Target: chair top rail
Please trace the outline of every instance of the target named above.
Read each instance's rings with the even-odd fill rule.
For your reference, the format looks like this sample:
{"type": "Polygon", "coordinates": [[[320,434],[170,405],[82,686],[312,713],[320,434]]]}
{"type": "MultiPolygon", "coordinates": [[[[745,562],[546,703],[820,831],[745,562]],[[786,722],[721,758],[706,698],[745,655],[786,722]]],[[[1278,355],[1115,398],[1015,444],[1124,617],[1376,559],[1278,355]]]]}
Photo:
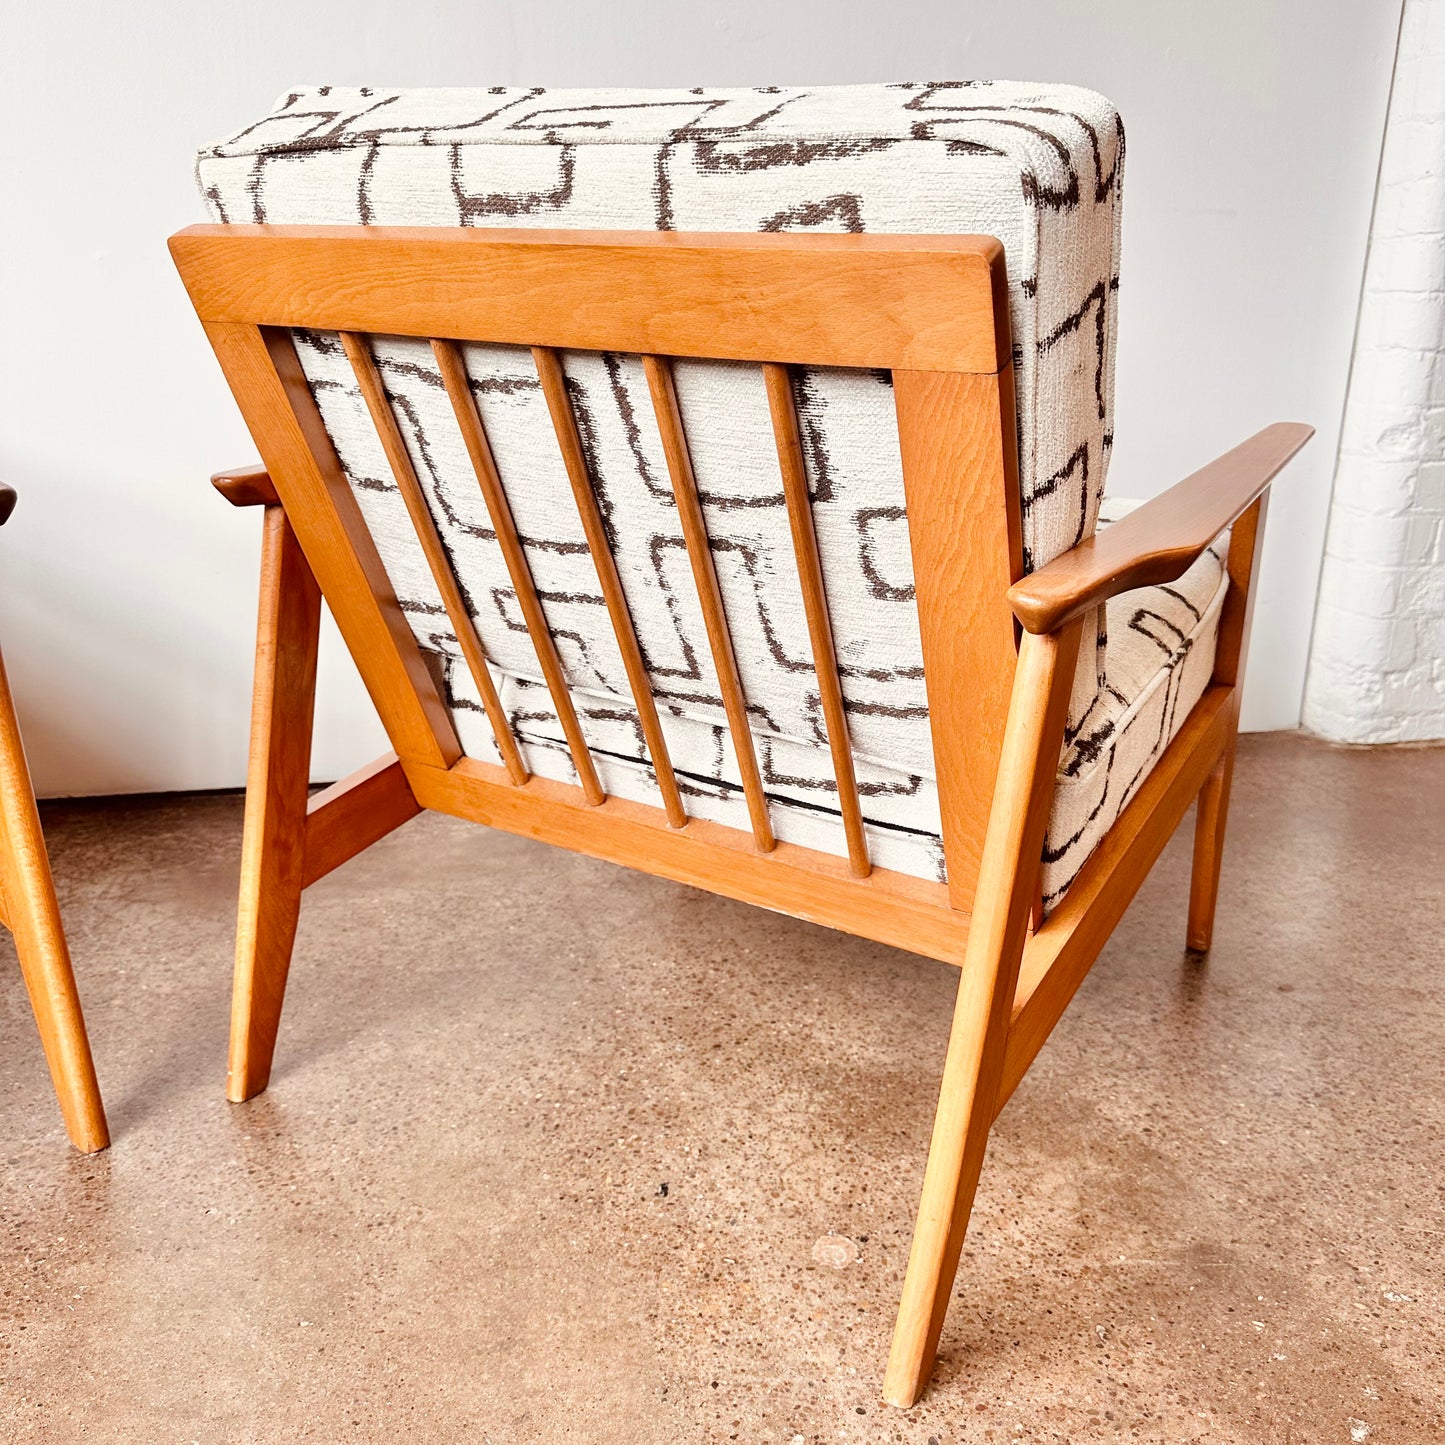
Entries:
{"type": "Polygon", "coordinates": [[[1002,246],[987,236],[606,232],[501,229],[197,225],[170,238],[171,251],[201,320],[588,350],[897,370],[995,373],[1009,363],[1009,343],[1002,246]]]}

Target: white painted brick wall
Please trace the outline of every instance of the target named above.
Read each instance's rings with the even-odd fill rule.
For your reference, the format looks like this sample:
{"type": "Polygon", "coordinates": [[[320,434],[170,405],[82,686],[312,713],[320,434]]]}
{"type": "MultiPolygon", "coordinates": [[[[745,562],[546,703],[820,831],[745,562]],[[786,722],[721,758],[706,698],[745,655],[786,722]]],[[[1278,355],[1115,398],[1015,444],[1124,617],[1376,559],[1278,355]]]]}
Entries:
{"type": "Polygon", "coordinates": [[[1362,743],[1445,738],[1445,0],[1405,0],[1404,11],[1331,510],[1304,704],[1304,725],[1334,740],[1362,743]]]}

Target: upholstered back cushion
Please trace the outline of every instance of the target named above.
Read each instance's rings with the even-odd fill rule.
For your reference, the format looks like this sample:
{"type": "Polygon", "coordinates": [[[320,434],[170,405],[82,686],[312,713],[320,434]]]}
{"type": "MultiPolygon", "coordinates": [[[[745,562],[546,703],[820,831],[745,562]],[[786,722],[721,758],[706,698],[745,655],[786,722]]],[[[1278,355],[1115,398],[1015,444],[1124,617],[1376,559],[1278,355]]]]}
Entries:
{"type": "MultiPolygon", "coordinates": [[[[1092,533],[1110,447],[1122,134],[1114,109],[1099,96],[1072,87],[968,83],[729,91],[358,90],[323,87],[290,93],[271,114],[200,154],[197,178],[214,220],[236,222],[767,231],[793,229],[992,234],[1005,245],[1016,368],[1025,567],[1037,566],[1092,533]]],[[[910,819],[936,831],[931,755],[896,427],[887,375],[810,370],[798,376],[797,391],[828,598],[863,791],[881,821],[896,798],[931,797],[910,819]]],[[[789,753],[793,763],[764,778],[772,790],[816,801],[832,787],[827,763],[799,769],[796,754],[825,740],[762,378],[753,366],[683,362],[677,369],[680,401],[760,753],[789,753]]],[[[721,727],[720,699],[641,366],[632,357],[567,355],[567,380],[657,696],[678,715],[721,727]]],[[[597,699],[629,695],[530,355],[516,348],[471,346],[466,362],[570,684],[597,699]]],[[[513,679],[541,677],[459,433],[427,344],[391,337],[374,348],[396,414],[491,660],[513,679]]],[[[441,672],[461,722],[477,712],[447,619],[347,363],[332,335],[299,333],[299,356],[403,606],[441,672]]],[[[1081,718],[1096,692],[1089,677],[1075,701],[1081,718]]]]}

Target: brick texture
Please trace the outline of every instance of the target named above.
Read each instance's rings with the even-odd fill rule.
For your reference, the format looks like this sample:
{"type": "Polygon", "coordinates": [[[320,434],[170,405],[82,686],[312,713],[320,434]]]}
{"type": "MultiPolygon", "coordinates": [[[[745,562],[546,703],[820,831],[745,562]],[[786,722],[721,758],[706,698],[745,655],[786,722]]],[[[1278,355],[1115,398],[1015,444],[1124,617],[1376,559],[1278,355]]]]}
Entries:
{"type": "Polygon", "coordinates": [[[1445,0],[1406,0],[1385,139],[1327,539],[1304,705],[1305,726],[1333,740],[1361,743],[1445,739],[1445,0]]]}

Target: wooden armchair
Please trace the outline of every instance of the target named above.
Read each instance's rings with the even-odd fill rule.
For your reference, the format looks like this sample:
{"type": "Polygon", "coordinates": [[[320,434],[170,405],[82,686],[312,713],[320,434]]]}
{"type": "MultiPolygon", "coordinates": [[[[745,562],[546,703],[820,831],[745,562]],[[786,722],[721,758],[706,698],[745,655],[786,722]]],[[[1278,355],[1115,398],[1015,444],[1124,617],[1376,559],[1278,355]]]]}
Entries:
{"type": "MultiPolygon", "coordinates": [[[[69,1138],[76,1148],[88,1153],[107,1148],[109,1136],[16,714],[3,663],[0,659],[0,922],[10,930],[69,1138]]],[[[16,492],[0,484],[0,525],[7,521],[16,505],[16,492]]]]}
{"type": "MultiPolygon", "coordinates": [[[[1107,438],[1113,327],[1107,316],[1119,142],[1097,97],[1019,94],[987,107],[972,92],[937,153],[947,164],[1033,145],[1040,126],[1071,146],[1072,185],[1029,150],[1015,249],[1029,273],[1012,277],[995,236],[777,233],[477,229],[466,187],[482,185],[467,149],[496,117],[560,151],[557,115],[598,125],[617,99],[447,92],[458,139],[412,94],[392,110],[407,166],[434,166],[459,224],[413,227],[235,223],[238,206],[277,223],[321,202],[284,189],[310,160],[375,223],[389,158],[373,114],[387,93],[295,93],[261,126],[203,156],[201,179],[222,222],[172,237],[176,263],[264,462],[214,479],[231,502],[264,506],[262,584],[228,1089],[237,1102],[267,1087],[302,890],[424,808],[465,817],[958,965],[958,1001],[884,1396],[906,1407],[928,1382],[990,1129],[1190,802],[1199,799],[1188,943],[1206,949],[1214,913],[1253,583],[1269,482],[1311,432],[1279,424],[1095,534],[1107,438]],[[395,750],[310,799],[307,790],[319,604],[326,597],[395,750]],[[1047,319],[1087,252],[1102,269],[1071,325],[1047,319]],[[1089,205],[1045,246],[1038,229],[1089,205]]],[[[743,125],[732,159],[674,117],[653,155],[678,205],[682,150],[705,179],[809,161],[820,152],[743,125]]],[[[877,105],[938,116],[938,87],[878,88],[877,105]]],[[[577,195],[589,164],[581,144],[561,165],[577,195]]],[[[734,92],[649,104],[741,106],[734,92]]],[[[491,190],[491,216],[532,212],[491,190]]]]}

